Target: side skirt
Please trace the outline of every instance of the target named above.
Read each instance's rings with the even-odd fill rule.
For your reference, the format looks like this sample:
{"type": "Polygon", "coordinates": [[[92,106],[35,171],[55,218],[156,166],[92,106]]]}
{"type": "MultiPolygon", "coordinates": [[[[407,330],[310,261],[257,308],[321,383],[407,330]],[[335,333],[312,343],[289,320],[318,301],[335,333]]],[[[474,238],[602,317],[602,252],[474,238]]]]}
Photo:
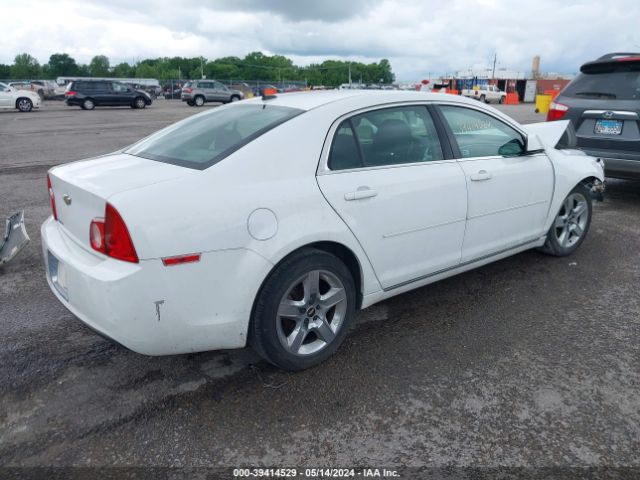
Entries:
{"type": "Polygon", "coordinates": [[[380,291],[364,296],[362,302],[362,309],[386,299],[394,296],[438,281],[508,257],[524,251],[542,246],[546,240],[546,236],[543,236],[538,239],[521,245],[486,256],[443,270],[439,271],[399,284],[388,287],[380,291]]]}

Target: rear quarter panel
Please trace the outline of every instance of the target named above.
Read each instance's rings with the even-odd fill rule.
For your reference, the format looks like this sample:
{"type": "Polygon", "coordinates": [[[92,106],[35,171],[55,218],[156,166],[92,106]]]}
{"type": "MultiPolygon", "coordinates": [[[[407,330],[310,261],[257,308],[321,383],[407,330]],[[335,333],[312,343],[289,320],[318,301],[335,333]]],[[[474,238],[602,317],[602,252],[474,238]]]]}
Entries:
{"type": "Polygon", "coordinates": [[[377,291],[380,287],[364,252],[353,235],[322,195],[316,180],[316,171],[325,137],[333,118],[311,110],[272,130],[211,167],[194,175],[116,194],[108,200],[119,210],[127,225],[141,260],[192,253],[244,248],[257,253],[274,265],[296,249],[314,242],[329,241],[340,243],[353,251],[360,263],[364,295],[377,291]],[[249,232],[248,224],[250,216],[257,209],[270,210],[277,221],[275,236],[262,240],[256,239],[249,232]]]}

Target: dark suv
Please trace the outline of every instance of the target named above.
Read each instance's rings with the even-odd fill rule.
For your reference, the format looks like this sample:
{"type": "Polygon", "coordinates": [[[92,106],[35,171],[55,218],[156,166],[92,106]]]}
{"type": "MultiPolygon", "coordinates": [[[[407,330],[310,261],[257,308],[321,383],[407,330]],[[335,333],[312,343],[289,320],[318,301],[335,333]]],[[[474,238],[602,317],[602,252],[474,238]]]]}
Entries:
{"type": "Polygon", "coordinates": [[[552,103],[547,117],[548,121],[566,119],[571,121],[576,131],[578,148],[590,155],[604,159],[606,176],[621,178],[640,178],[640,53],[611,53],[583,65],[580,69],[581,73],[567,85],[552,103]]]}
{"type": "Polygon", "coordinates": [[[65,101],[68,106],[79,106],[86,110],[91,110],[97,106],[129,106],[132,108],[144,108],[152,103],[151,97],[144,91],[134,89],[123,83],[115,81],[95,80],[75,80],[70,83],[67,88],[65,94],[65,101]]]}

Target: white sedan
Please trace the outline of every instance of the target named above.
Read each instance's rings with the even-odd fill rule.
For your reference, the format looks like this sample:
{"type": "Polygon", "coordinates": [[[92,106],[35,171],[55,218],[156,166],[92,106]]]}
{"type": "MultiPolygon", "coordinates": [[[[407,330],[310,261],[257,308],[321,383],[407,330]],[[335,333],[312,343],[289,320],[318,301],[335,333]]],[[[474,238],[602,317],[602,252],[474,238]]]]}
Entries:
{"type": "Polygon", "coordinates": [[[599,161],[571,148],[567,121],[522,126],[495,109],[463,97],[417,92],[368,91],[330,91],[266,96],[219,107],[178,122],[121,151],[109,155],[55,167],[47,174],[53,215],[42,226],[42,240],[48,283],[59,300],[88,326],[139,353],[159,355],[253,346],[267,361],[288,370],[306,369],[328,358],[342,342],[356,311],[395,295],[535,247],[555,255],[570,255],[585,240],[591,219],[593,198],[603,186],[603,167],[599,161]]]}
{"type": "Polygon", "coordinates": [[[41,105],[41,97],[35,92],[27,90],[18,90],[4,83],[0,82],[0,108],[13,109],[17,109],[22,112],[29,112],[34,108],[39,108],[41,105]]]}

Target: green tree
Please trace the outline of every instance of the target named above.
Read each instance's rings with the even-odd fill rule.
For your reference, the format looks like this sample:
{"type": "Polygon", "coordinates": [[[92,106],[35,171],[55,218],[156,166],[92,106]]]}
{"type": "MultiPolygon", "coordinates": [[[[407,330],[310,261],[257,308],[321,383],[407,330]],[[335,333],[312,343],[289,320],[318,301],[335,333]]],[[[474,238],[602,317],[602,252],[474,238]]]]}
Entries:
{"type": "Polygon", "coordinates": [[[113,69],[113,76],[121,78],[130,78],[135,76],[135,67],[130,65],[125,62],[123,62],[116,65],[113,69]]]}
{"type": "Polygon", "coordinates": [[[11,76],[15,79],[31,79],[39,77],[41,72],[40,66],[38,62],[34,57],[27,53],[17,54],[14,60],[14,64],[11,68],[11,76]]]}
{"type": "Polygon", "coordinates": [[[55,53],[50,56],[47,66],[47,76],[53,78],[61,76],[72,76],[78,74],[78,66],[75,60],[66,53],[55,53]]]}
{"type": "Polygon", "coordinates": [[[136,66],[135,73],[135,78],[158,78],[158,72],[155,67],[150,65],[146,62],[142,62],[136,66]]]}
{"type": "Polygon", "coordinates": [[[0,79],[9,79],[11,76],[11,69],[10,65],[0,64],[0,79]]]}
{"type": "Polygon", "coordinates": [[[91,76],[98,77],[106,77],[110,75],[110,65],[108,57],[102,55],[98,55],[93,57],[89,65],[89,69],[91,76]]]}

